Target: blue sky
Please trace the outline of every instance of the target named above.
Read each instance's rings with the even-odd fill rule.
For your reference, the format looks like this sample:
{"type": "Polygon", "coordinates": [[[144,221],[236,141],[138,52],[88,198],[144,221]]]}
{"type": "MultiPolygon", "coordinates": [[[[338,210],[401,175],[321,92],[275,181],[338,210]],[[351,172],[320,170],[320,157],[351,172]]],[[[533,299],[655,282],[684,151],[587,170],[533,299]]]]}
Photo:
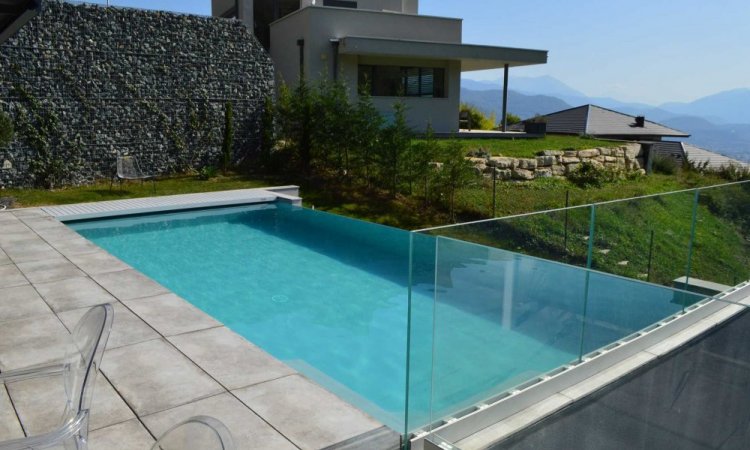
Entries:
{"type": "MultiPolygon", "coordinates": [[[[515,69],[510,73],[521,76],[550,75],[591,96],[609,96],[625,101],[637,101],[654,104],[670,101],[688,101],[724,90],[750,87],[750,0],[724,0],[717,2],[702,0],[578,0],[570,1],[548,0],[420,0],[420,13],[425,14],[464,18],[464,41],[468,43],[545,49],[550,51],[549,63],[544,66],[515,69]]],[[[111,4],[210,14],[210,0],[111,0],[111,4]]],[[[495,72],[478,72],[466,75],[475,79],[498,79],[502,74],[495,72]]]]}

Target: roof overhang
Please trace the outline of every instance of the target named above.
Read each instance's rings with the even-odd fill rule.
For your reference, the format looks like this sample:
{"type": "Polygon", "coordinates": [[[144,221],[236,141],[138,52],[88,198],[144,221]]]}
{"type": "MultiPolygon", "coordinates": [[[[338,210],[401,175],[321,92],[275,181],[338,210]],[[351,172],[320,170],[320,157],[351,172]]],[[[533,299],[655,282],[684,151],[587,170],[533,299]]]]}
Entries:
{"type": "Polygon", "coordinates": [[[41,10],[41,0],[0,0],[0,44],[4,43],[7,39],[15,33],[41,10]]]}
{"type": "Polygon", "coordinates": [[[503,68],[506,64],[510,67],[514,67],[541,64],[547,64],[548,51],[544,50],[538,50],[465,44],[380,38],[350,36],[339,39],[339,54],[394,57],[403,58],[448,60],[460,61],[463,72],[503,68]]]}

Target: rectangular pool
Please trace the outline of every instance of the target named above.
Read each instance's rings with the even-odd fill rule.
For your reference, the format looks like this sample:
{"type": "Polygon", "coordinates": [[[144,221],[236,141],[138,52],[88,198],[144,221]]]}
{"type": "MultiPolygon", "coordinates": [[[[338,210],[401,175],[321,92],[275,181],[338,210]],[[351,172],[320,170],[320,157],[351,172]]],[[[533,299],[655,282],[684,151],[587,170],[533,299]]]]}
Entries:
{"type": "Polygon", "coordinates": [[[465,242],[419,235],[410,248],[410,232],[283,204],[259,205],[67,223],[71,228],[217,319],[231,329],[392,428],[403,432],[407,405],[407,358],[409,371],[409,431],[456,412],[533,377],[577,359],[583,350],[589,351],[623,337],[680,310],[670,289],[599,274],[586,276],[583,270],[465,242]],[[582,289],[587,293],[589,322],[583,321],[581,307],[582,289]],[[406,327],[411,312],[411,329],[406,327]]]}

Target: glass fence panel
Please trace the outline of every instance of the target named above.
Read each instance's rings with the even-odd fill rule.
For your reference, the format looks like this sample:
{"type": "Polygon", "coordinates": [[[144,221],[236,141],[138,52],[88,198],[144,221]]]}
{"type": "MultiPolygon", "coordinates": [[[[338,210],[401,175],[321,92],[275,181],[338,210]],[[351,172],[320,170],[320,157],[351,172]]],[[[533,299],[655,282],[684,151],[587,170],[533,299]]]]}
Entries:
{"type": "Polygon", "coordinates": [[[580,354],[586,355],[646,328],[674,314],[681,312],[685,307],[704,299],[704,295],[689,293],[657,285],[592,271],[588,275],[588,289],[586,298],[585,325],[580,354]]]}
{"type": "Polygon", "coordinates": [[[750,313],[746,307],[730,306],[738,312],[720,325],[697,336],[674,351],[652,361],[632,374],[578,401],[575,406],[550,416],[494,445],[496,449],[564,448],[569,449],[594,450],[614,448],[640,450],[663,449],[747,449],[750,438],[748,399],[750,395],[750,313]]]}
{"type": "Polygon", "coordinates": [[[586,288],[586,272],[579,268],[450,238],[438,237],[435,256],[434,311],[430,410],[429,423],[438,423],[480,402],[485,401],[537,376],[578,359],[583,322],[582,318],[586,288]]]}
{"type": "Polygon", "coordinates": [[[689,278],[685,287],[689,290],[711,294],[722,291],[750,279],[750,183],[738,183],[730,185],[704,189],[699,192],[695,236],[689,278]]]}
{"type": "Polygon", "coordinates": [[[690,191],[596,205],[592,262],[593,269],[630,278],[673,287],[675,280],[685,276],[689,258],[695,193],[690,191]]]}
{"type": "Polygon", "coordinates": [[[583,267],[587,266],[588,248],[588,237],[590,233],[591,207],[576,207],[566,209],[471,223],[437,229],[429,232],[495,248],[583,267]]]}

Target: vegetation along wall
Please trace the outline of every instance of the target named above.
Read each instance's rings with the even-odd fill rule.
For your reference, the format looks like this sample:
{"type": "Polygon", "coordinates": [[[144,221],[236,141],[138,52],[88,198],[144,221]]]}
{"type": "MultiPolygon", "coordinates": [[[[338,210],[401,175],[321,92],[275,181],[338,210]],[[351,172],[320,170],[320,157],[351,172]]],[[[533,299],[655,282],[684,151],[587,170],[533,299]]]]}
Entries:
{"type": "Polygon", "coordinates": [[[239,163],[259,147],[260,121],[265,97],[273,90],[273,67],[270,58],[249,30],[239,21],[168,13],[47,1],[39,15],[0,48],[0,109],[12,118],[16,132],[13,142],[0,150],[0,187],[33,186],[52,187],[90,182],[97,178],[111,176],[117,152],[138,155],[147,170],[160,174],[187,171],[220,164],[225,136],[227,109],[234,129],[231,151],[232,162],[239,163]]]}

